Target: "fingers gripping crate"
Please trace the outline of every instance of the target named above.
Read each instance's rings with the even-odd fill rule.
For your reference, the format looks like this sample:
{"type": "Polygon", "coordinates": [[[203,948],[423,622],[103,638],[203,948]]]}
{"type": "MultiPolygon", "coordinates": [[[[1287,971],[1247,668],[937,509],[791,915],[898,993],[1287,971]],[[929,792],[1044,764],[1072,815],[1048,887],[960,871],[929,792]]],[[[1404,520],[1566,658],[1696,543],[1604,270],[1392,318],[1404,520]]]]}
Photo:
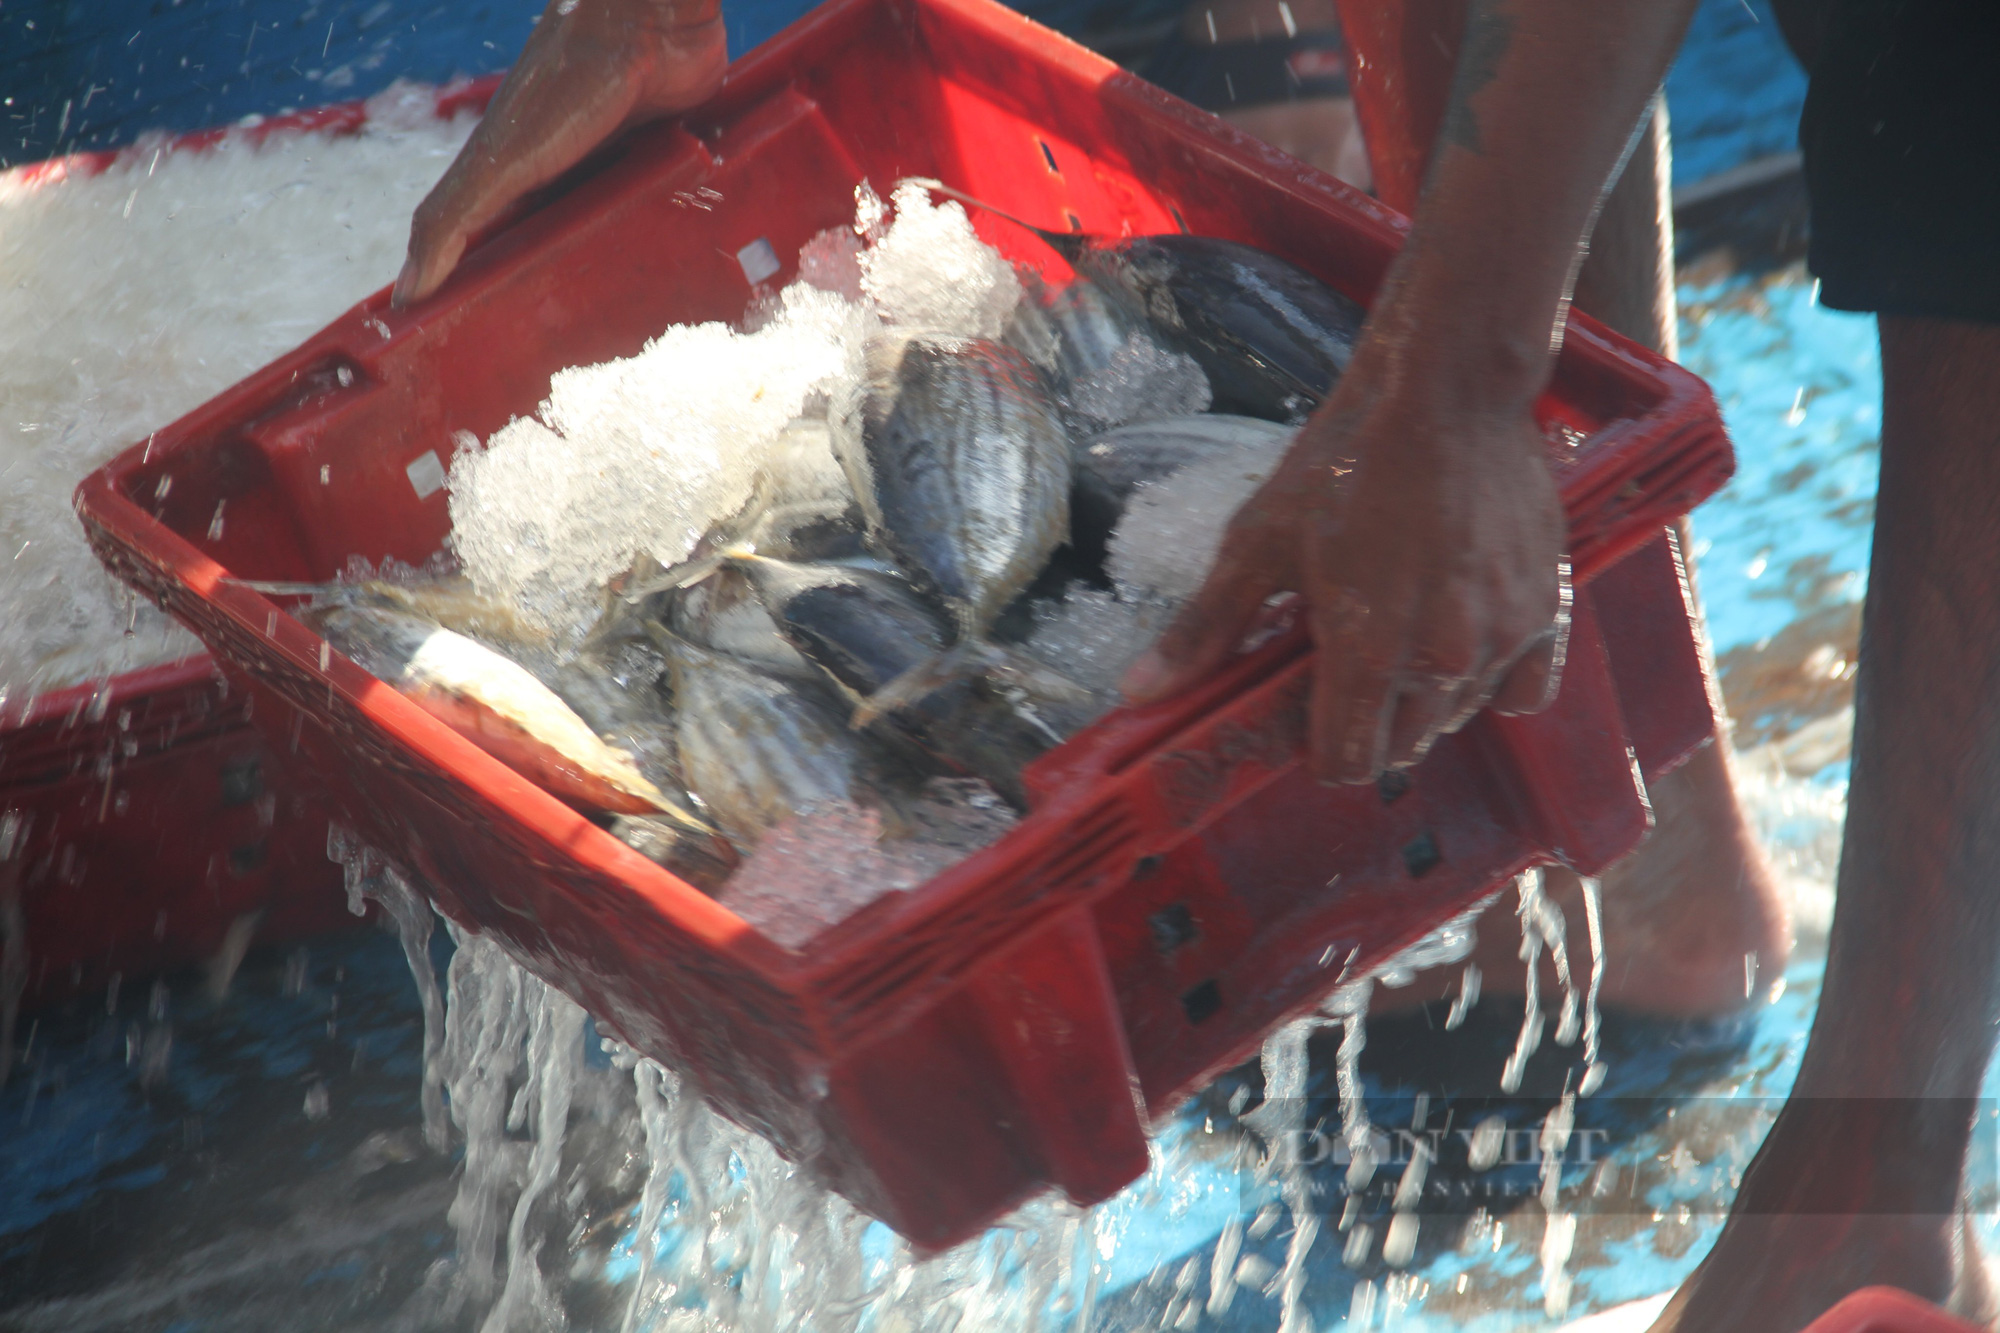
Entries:
{"type": "Polygon", "coordinates": [[[1252,1052],[1269,1028],[1493,892],[1523,866],[1557,859],[1594,871],[1637,844],[1649,818],[1620,699],[1673,715],[1647,727],[1642,762],[1664,768],[1714,730],[1662,525],[1720,484],[1730,459],[1711,398],[1696,379],[1577,320],[1541,411],[1583,581],[1637,550],[1640,594],[1669,609],[1672,630],[1633,661],[1602,638],[1586,588],[1560,700],[1542,717],[1477,720],[1395,788],[1321,788],[1300,767],[1307,643],[1284,632],[1182,700],[1111,716],[1029,770],[1033,810],[1010,835],[913,892],[887,895],[794,952],[629,850],[366,675],[266,598],[231,580],[325,579],[354,555],[421,562],[439,548],[450,522],[439,480],[457,431],[483,436],[536,407],[557,369],[633,353],[669,322],[739,318],[753,293],[735,256],[762,239],[780,257],[850,216],[856,182],[932,175],[1021,216],[1107,233],[1188,230],[1251,242],[1296,261],[1359,300],[1370,298],[1404,231],[1396,216],[986,0],[835,0],[735,67],[720,97],[684,123],[631,135],[473,253],[441,295],[407,312],[376,296],[298,349],[83,483],[78,509],[106,563],[192,626],[257,700],[257,725],[296,738],[344,819],[425,883],[448,916],[501,937],[523,962],[921,1248],[951,1244],[1048,1185],[1090,1203],[1144,1170],[1146,1127],[1201,1081],[1252,1052]],[[207,536],[209,514],[227,499],[227,535],[207,536]],[[683,206],[696,189],[721,195],[712,210],[683,206]]]}

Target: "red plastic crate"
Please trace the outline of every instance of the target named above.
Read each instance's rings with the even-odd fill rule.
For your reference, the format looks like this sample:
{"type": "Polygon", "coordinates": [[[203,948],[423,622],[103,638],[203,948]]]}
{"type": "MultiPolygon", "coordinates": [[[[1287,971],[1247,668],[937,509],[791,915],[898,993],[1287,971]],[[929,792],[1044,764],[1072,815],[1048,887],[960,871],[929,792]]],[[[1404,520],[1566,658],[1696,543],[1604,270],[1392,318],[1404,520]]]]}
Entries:
{"type": "Polygon", "coordinates": [[[250,722],[251,696],[230,686],[204,656],[42,696],[22,709],[0,713],[0,817],[14,832],[0,869],[0,892],[18,886],[26,941],[25,1005],[30,1008],[105,986],[113,975],[134,979],[210,957],[236,917],[257,912],[256,939],[269,943],[322,933],[349,924],[337,870],[326,861],[326,815],[250,722]]]}
{"type": "MultiPolygon", "coordinates": [[[[1283,635],[1180,701],[1110,717],[1030,770],[1034,810],[1010,836],[912,893],[888,895],[794,953],[617,842],[360,670],[241,580],[326,579],[354,555],[422,562],[447,534],[446,495],[419,492],[406,468],[535,409],[557,369],[632,353],[670,321],[739,318],[751,294],[732,255],[761,235],[781,257],[850,216],[855,183],[930,174],[1024,217],[1111,233],[1188,229],[1253,242],[1297,261],[1356,298],[1369,299],[1404,232],[1398,217],[987,0],[834,0],[735,67],[720,97],[684,123],[631,135],[478,250],[437,299],[401,313],[380,294],[286,357],[83,482],[77,508],[106,564],[194,627],[257,699],[257,724],[310,756],[342,817],[423,882],[454,920],[489,932],[638,1048],[685,1072],[713,1102],[923,1248],[951,1244],[1049,1184],[1088,1204],[1144,1170],[1148,1124],[1337,984],[1481,899],[1526,865],[1558,859],[1595,871],[1636,845],[1649,821],[1633,755],[1654,771],[1676,762],[1714,730],[1685,611],[1674,601],[1663,632],[1609,662],[1586,589],[1559,703],[1536,719],[1483,719],[1442,743],[1405,787],[1321,788],[1299,766],[1307,644],[1283,635]],[[1653,720],[1629,738],[1620,699],[1645,700],[1653,720]],[[680,204],[698,186],[721,193],[713,212],[680,204]],[[227,535],[208,540],[209,516],[227,499],[227,535]]],[[[1731,460],[1711,397],[1697,379],[1578,320],[1544,402],[1581,580],[1637,550],[1640,588],[1678,588],[1660,526],[1721,484],[1731,460]]]]}
{"type": "MultiPolygon", "coordinates": [[[[212,956],[235,918],[257,911],[256,941],[273,944],[356,924],[345,908],[339,869],[325,859],[325,809],[249,723],[247,694],[231,693],[211,659],[205,654],[0,706],[0,817],[12,816],[20,831],[11,857],[0,857],[0,876],[18,876],[27,958],[25,1004],[29,1008],[103,987],[113,974],[131,980],[212,956]]],[[[356,101],[173,138],[173,152],[198,151],[237,137],[257,142],[279,132],[354,133],[369,122],[369,104],[356,101]]],[[[30,188],[100,173],[119,160],[152,152],[144,147],[75,154],[14,169],[7,175],[30,188]]],[[[436,112],[442,119],[483,107],[500,80],[494,76],[436,90],[436,112]]]]}
{"type": "Polygon", "coordinates": [[[1976,1333],[1980,1326],[1962,1320],[1903,1290],[1884,1286],[1863,1288],[1845,1298],[1806,1328],[1805,1333],[1976,1333]]]}

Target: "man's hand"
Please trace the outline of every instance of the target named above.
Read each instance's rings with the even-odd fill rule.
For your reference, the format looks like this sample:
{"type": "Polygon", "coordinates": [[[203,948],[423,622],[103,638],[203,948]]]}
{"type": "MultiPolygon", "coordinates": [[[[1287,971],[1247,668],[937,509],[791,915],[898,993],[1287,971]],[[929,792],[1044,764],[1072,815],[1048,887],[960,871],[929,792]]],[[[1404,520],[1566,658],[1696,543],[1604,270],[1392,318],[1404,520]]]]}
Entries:
{"type": "Polygon", "coordinates": [[[456,266],[472,236],[530,192],[551,181],[621,129],[699,105],[718,89],[728,62],[719,0],[551,0],[522,54],[458,157],[416,211],[407,261],[391,296],[395,306],[405,306],[432,293],[456,266]]]}
{"type": "Polygon", "coordinates": [[[1153,652],[1135,665],[1124,686],[1136,701],[1160,699],[1190,685],[1232,653],[1266,598],[1280,590],[1302,594],[1317,648],[1310,728],[1311,765],[1322,779],[1360,783],[1420,757],[1431,742],[1489,703],[1506,712],[1536,711],[1553,697],[1565,646],[1568,601],[1564,519],[1530,408],[1552,370],[1582,237],[1687,24],[1695,0],[1472,0],[1450,104],[1406,245],[1386,276],[1367,330],[1338,388],[1302,431],[1283,467],[1232,522],[1214,571],[1153,652]]]}
{"type": "Polygon", "coordinates": [[[1563,655],[1569,601],[1563,515],[1527,393],[1459,395],[1453,371],[1397,371],[1413,359],[1392,334],[1378,332],[1366,342],[1333,396],[1303,429],[1278,471],[1233,519],[1208,580],[1124,683],[1128,696],[1143,702],[1168,696],[1198,681],[1235,651],[1268,597],[1286,591],[1302,594],[1317,650],[1310,719],[1311,766],[1321,780],[1360,783],[1421,758],[1438,735],[1455,730],[1488,703],[1506,713],[1536,712],[1554,697],[1563,655]]]}

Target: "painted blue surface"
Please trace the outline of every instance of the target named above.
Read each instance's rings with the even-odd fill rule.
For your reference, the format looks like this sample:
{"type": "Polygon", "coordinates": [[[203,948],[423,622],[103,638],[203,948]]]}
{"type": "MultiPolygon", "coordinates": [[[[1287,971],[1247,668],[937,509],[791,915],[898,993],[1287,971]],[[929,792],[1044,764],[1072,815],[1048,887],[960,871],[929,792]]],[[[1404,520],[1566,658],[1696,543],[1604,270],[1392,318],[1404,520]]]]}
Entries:
{"type": "Polygon", "coordinates": [[[1797,123],[1805,94],[1806,78],[1786,46],[1770,10],[1770,0],[1703,0],[1695,15],[1679,57],[1668,77],[1667,90],[1674,141],[1674,183],[1683,186],[1752,159],[1797,148],[1797,123]]]}
{"type": "Polygon", "coordinates": [[[1727,488],[1695,514],[1696,550],[1711,635],[1719,652],[1763,639],[1798,616],[1864,595],[1873,519],[1881,404],[1879,352],[1873,317],[1827,310],[1816,302],[1817,285],[1793,274],[1771,282],[1742,281],[1683,292],[1682,361],[1712,384],[1737,448],[1738,473],[1727,488]]]}
{"type": "Polygon", "coordinates": [[[516,56],[542,6],[532,0],[146,0],[12,0],[0,8],[0,82],[8,103],[0,109],[0,163],[31,161],[63,152],[125,144],[146,130],[185,131],[373,94],[399,78],[434,84],[504,68],[516,56]]]}
{"type": "MultiPolygon", "coordinates": [[[[147,129],[186,131],[376,93],[398,78],[431,84],[487,73],[511,64],[542,6],[536,0],[7,0],[0,16],[0,166],[129,142],[147,129]]],[[[1768,0],[1704,0],[1668,84],[1675,126],[1675,182],[1689,182],[1753,157],[1793,147],[1804,83],[1768,14],[1768,0]]],[[[1067,32],[1150,21],[1174,14],[1177,0],[1016,0],[1022,12],[1067,32]]],[[[733,56],[765,40],[812,6],[813,0],[725,0],[733,56]]]]}
{"type": "Polygon", "coordinates": [[[229,997],[217,1002],[194,985],[170,988],[161,1004],[148,989],[128,988],[108,1012],[104,997],[35,1017],[31,1045],[24,1025],[24,1057],[0,1098],[0,1242],[87,1203],[103,1191],[139,1191],[167,1182],[171,1164],[185,1169],[192,1145],[229,1144],[230,1126],[244,1116],[257,1138],[276,1130],[291,1155],[307,1160],[324,1151],[323,1133],[346,1139],[360,1117],[350,1114],[316,1128],[303,1111],[307,1086],[326,1080],[333,1105],[344,1110],[375,1105],[400,1120],[414,1111],[421,1052],[421,1015],[399,947],[366,935],[333,940],[312,949],[298,990],[289,990],[275,967],[241,978],[229,997]],[[162,1052],[163,1075],[147,1076],[148,1053],[162,1052]]]}

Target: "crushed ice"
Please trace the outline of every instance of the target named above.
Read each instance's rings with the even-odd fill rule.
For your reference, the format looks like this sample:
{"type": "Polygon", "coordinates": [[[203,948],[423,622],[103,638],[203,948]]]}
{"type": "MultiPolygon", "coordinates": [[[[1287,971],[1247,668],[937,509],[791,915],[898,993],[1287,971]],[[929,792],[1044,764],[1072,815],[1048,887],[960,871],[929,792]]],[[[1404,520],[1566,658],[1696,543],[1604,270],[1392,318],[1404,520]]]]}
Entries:
{"type": "Polygon", "coordinates": [[[69,503],[77,479],[294,346],[395,274],[402,261],[410,214],[470,132],[472,116],[439,122],[425,90],[422,116],[409,113],[410,89],[400,85],[370,102],[370,120],[359,134],[275,133],[258,143],[237,133],[204,150],[175,150],[163,136],[146,136],[99,176],[20,169],[0,173],[0,363],[4,367],[8,411],[0,419],[0,464],[9,500],[0,509],[0,602],[9,632],[0,638],[0,690],[18,697],[189,655],[199,649],[194,638],[149,604],[136,604],[90,553],[69,503]]]}

